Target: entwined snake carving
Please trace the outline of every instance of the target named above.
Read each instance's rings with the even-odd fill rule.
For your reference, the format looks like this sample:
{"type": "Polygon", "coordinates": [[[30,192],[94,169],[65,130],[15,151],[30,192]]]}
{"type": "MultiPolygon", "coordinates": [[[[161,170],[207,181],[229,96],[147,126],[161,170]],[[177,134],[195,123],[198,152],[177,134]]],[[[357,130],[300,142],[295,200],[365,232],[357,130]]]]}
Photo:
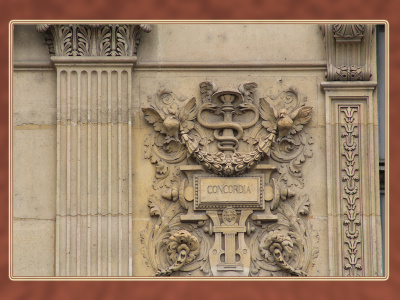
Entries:
{"type": "Polygon", "coordinates": [[[249,128],[255,125],[259,118],[259,113],[257,107],[250,103],[243,103],[239,105],[234,105],[233,103],[237,97],[236,93],[225,93],[219,96],[219,99],[224,103],[219,105],[212,103],[203,103],[199,108],[197,116],[197,120],[202,126],[210,129],[214,129],[214,136],[218,143],[218,149],[222,151],[234,151],[238,148],[239,141],[237,141],[243,137],[243,129],[249,128]],[[238,110],[241,114],[245,111],[251,111],[255,114],[251,121],[244,123],[232,122],[233,114],[237,114],[238,110]],[[225,121],[221,122],[210,123],[203,119],[202,113],[207,110],[212,112],[215,114],[223,113],[225,121]],[[219,134],[222,129],[223,131],[222,135],[219,134]],[[237,132],[235,137],[233,130],[237,132]]]}

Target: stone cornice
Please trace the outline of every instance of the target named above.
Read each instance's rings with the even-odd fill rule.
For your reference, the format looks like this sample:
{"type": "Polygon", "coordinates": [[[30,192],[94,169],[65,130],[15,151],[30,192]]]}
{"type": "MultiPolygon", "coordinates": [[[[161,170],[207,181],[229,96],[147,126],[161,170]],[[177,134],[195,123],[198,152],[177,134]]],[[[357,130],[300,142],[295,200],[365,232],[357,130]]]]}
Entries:
{"type": "Polygon", "coordinates": [[[45,33],[46,42],[49,48],[50,55],[61,56],[136,56],[142,30],[143,32],[151,32],[151,26],[147,24],[109,24],[105,25],[95,24],[86,25],[78,24],[38,24],[37,31],[45,33]]]}

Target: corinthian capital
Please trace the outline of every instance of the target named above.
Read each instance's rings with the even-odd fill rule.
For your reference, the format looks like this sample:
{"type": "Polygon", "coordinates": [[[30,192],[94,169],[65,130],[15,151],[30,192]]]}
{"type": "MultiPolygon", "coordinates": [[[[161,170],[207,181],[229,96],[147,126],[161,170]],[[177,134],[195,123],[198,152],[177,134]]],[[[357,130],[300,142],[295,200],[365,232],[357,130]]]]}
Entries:
{"type": "Polygon", "coordinates": [[[49,48],[50,55],[63,56],[136,56],[142,30],[143,32],[151,32],[151,26],[147,24],[106,24],[108,25],[98,24],[83,25],[81,24],[59,24],[55,25],[47,24],[39,24],[36,29],[40,32],[45,32],[45,36],[46,42],[49,48]]]}

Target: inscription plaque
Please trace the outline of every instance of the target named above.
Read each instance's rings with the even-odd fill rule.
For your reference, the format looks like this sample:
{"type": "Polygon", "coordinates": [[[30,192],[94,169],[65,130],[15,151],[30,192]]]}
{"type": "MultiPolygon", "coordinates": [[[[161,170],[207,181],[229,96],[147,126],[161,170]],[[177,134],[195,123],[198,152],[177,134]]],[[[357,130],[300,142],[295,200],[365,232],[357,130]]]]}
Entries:
{"type": "Polygon", "coordinates": [[[198,175],[194,177],[195,183],[195,209],[210,209],[223,206],[231,206],[237,208],[248,208],[263,209],[264,177],[261,173],[255,175],[240,177],[220,177],[202,176],[198,175]]]}

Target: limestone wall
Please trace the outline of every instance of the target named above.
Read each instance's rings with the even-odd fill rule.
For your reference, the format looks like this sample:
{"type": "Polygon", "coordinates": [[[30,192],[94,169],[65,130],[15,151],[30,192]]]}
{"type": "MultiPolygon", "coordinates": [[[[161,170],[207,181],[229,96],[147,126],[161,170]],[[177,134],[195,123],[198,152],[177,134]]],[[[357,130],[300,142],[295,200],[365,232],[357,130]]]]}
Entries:
{"type": "MultiPolygon", "coordinates": [[[[82,56],[50,55],[45,37],[52,29],[38,31],[35,25],[14,25],[13,127],[13,276],[151,276],[155,274],[178,276],[299,276],[381,276],[380,217],[377,172],[377,115],[375,34],[363,29],[364,38],[346,43],[354,45],[345,52],[339,38],[328,34],[332,28],[310,24],[153,24],[150,31],[141,27],[141,37],[133,35],[126,38],[121,50],[141,39],[137,52],[108,57],[86,54],[82,56]],[[239,138],[238,152],[252,151],[268,133],[274,139],[271,152],[265,153],[260,165],[273,165],[275,169],[266,185],[265,208],[278,217],[278,221],[258,221],[257,217],[239,220],[246,213],[244,208],[236,209],[238,226],[247,233],[236,233],[236,247],[222,242],[219,250],[228,255],[228,247],[234,247],[241,257],[229,271],[221,271],[212,253],[219,235],[228,240],[228,233],[210,233],[210,226],[216,226],[226,207],[197,211],[190,199],[191,175],[183,176],[185,165],[202,165],[186,153],[180,162],[161,157],[174,154],[165,148],[172,145],[164,139],[172,135],[158,130],[146,118],[144,108],[152,107],[166,116],[179,115],[170,109],[182,111],[194,96],[197,110],[207,98],[199,86],[203,82],[213,83],[218,90],[208,89],[210,97],[216,92],[235,93],[260,110],[262,98],[278,109],[286,108],[290,113],[302,106],[313,107],[308,119],[302,122],[286,143],[276,116],[270,120],[282,133],[259,129],[243,134],[254,143],[239,138]],[[171,271],[179,258],[167,250],[168,241],[180,230],[185,230],[200,240],[199,253],[192,249],[194,262],[186,260],[176,271],[171,271]],[[353,150],[343,150],[345,122],[355,125],[356,152],[355,175],[349,175],[345,169],[353,150]],[[346,59],[348,64],[369,65],[348,81],[326,78],[338,76],[329,66],[339,68],[346,59]],[[273,233],[278,231],[292,240],[293,256],[288,249],[280,250],[284,263],[273,257],[268,238],[279,244],[273,233]],[[169,209],[180,215],[196,214],[195,222],[171,217],[169,209]],[[346,225],[355,227],[361,234],[361,238],[348,238],[346,225]],[[347,121],[343,108],[355,109],[353,124],[347,121]],[[345,185],[354,178],[357,192],[348,194],[345,185]],[[358,254],[349,257],[348,245],[355,242],[358,254]],[[344,202],[348,195],[357,197],[352,209],[344,202]],[[257,84],[253,90],[239,90],[248,82],[257,84]],[[359,221],[347,218],[355,212],[359,221]]],[[[206,136],[216,136],[211,127],[201,129],[196,116],[193,121],[206,136]]],[[[220,145],[214,139],[205,149],[215,153],[220,145]]],[[[211,116],[207,120],[212,123],[223,119],[211,116]]],[[[185,148],[182,138],[183,132],[179,131],[180,147],[185,148]]],[[[239,124],[251,117],[238,116],[239,124]]],[[[94,32],[103,28],[88,28],[94,32]]]]}

